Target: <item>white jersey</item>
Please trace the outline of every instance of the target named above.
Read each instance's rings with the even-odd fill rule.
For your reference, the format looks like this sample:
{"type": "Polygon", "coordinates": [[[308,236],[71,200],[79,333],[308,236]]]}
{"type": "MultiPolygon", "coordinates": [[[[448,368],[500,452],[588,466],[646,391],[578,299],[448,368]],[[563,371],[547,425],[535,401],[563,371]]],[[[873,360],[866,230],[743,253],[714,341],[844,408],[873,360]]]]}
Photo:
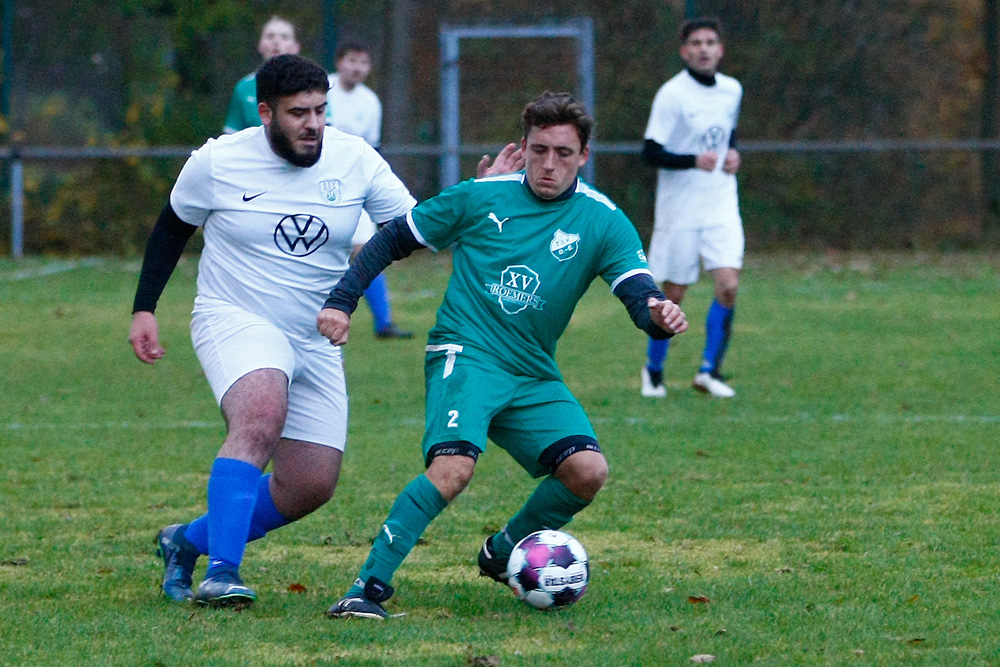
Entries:
{"type": "Polygon", "coordinates": [[[736,177],[721,170],[733,131],[737,123],[742,95],[742,86],[736,79],[719,73],[715,75],[716,85],[707,86],[700,83],[685,69],[661,86],[654,99],[644,138],[654,141],[670,153],[698,155],[710,150],[717,151],[719,158],[714,170],[710,172],[695,168],[683,169],[658,169],[655,215],[655,226],[694,227],[721,224],[740,224],[736,177]]]}
{"type": "Polygon", "coordinates": [[[360,82],[350,91],[344,90],[339,84],[339,76],[335,73],[329,75],[330,88],[327,94],[327,123],[338,130],[361,137],[371,146],[378,147],[381,142],[382,107],[378,96],[369,88],[360,82]]]}
{"type": "Polygon", "coordinates": [[[360,138],[325,127],[320,161],[308,168],[296,167],[276,155],[270,147],[263,127],[255,127],[211,140],[190,155],[170,194],[171,206],[182,221],[204,228],[204,248],[200,257],[195,310],[230,303],[271,321],[296,341],[308,347],[329,344],[316,329],[316,317],[330,291],[347,269],[352,247],[351,240],[363,208],[377,222],[385,222],[410,210],[417,203],[380,155],[360,138]]]}

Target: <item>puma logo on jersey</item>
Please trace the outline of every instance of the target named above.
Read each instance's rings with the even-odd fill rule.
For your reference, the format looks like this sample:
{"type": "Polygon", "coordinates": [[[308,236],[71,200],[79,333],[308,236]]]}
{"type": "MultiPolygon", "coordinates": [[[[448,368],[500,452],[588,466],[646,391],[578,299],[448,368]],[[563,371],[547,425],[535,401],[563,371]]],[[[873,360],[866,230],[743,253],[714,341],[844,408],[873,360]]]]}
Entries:
{"type": "Polygon", "coordinates": [[[489,212],[488,216],[490,220],[497,224],[499,233],[502,233],[502,225],[511,218],[507,217],[502,220],[498,219],[494,212],[489,212]]]}
{"type": "Polygon", "coordinates": [[[388,541],[390,545],[391,545],[395,536],[392,534],[387,525],[383,524],[383,530],[387,536],[388,541]]]}

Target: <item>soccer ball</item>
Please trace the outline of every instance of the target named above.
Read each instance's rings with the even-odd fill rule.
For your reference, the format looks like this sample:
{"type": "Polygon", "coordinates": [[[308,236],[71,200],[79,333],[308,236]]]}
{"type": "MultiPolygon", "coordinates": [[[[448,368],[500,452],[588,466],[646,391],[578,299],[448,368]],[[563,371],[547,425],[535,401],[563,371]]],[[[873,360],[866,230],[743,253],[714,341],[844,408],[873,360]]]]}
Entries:
{"type": "Polygon", "coordinates": [[[589,581],[589,566],[586,552],[578,540],[564,532],[553,530],[542,530],[527,536],[515,545],[508,563],[509,584],[518,598],[530,606],[540,609],[555,609],[572,605],[584,595],[589,581]]]}

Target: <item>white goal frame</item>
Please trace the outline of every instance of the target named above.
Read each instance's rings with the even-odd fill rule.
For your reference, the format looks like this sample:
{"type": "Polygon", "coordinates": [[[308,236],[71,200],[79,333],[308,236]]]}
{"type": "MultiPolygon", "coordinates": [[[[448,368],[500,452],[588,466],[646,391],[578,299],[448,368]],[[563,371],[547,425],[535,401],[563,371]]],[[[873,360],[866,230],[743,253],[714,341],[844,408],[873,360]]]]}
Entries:
{"type": "MultiPolygon", "coordinates": [[[[578,96],[592,115],[595,109],[594,56],[594,32],[592,20],[587,16],[564,21],[531,25],[486,24],[459,25],[443,24],[439,33],[441,78],[440,119],[441,141],[440,187],[444,188],[458,183],[460,179],[460,158],[462,154],[482,154],[481,147],[464,148],[460,141],[460,85],[459,68],[460,40],[465,39],[519,38],[570,38],[575,40],[576,53],[578,96]]],[[[594,168],[592,158],[582,169],[583,179],[594,184],[594,168]]]]}

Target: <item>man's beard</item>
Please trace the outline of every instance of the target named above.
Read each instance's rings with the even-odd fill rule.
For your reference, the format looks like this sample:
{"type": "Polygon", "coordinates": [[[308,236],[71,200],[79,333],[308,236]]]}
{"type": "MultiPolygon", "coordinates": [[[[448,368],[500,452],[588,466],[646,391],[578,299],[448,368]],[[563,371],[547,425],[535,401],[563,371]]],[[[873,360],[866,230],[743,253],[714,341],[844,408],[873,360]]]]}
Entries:
{"type": "Polygon", "coordinates": [[[311,167],[319,160],[322,148],[322,130],[317,134],[318,141],[314,151],[305,154],[296,152],[288,135],[277,122],[272,122],[268,129],[268,138],[272,149],[278,156],[299,167],[311,167]]]}

